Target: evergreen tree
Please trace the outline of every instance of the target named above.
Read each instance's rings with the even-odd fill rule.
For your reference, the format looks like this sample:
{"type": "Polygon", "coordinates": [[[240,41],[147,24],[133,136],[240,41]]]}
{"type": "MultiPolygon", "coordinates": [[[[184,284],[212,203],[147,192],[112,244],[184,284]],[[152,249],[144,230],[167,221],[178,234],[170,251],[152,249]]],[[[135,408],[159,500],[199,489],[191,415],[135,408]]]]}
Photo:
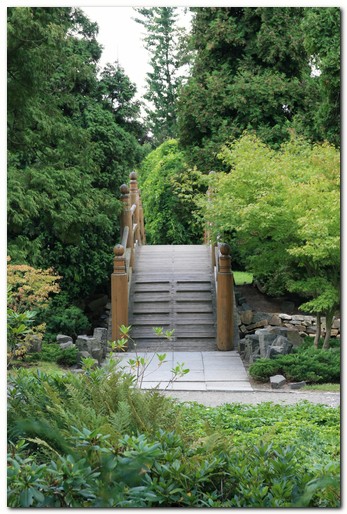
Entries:
{"type": "Polygon", "coordinates": [[[304,34],[304,43],[307,54],[315,68],[315,72],[311,80],[311,89],[310,108],[296,119],[296,129],[315,141],[322,141],[326,140],[338,147],[340,146],[340,96],[341,83],[340,79],[341,65],[340,60],[341,38],[341,12],[339,8],[321,8],[306,8],[302,26],[302,30],[304,34]]]}
{"type": "Polygon", "coordinates": [[[102,50],[96,39],[97,25],[89,21],[80,9],[68,8],[38,8],[26,7],[8,9],[8,251],[14,263],[24,263],[43,268],[53,267],[62,277],[61,286],[71,299],[77,300],[93,293],[97,287],[108,284],[112,261],[112,248],[118,237],[118,215],[120,207],[117,190],[120,184],[126,180],[129,172],[141,159],[142,154],[137,135],[138,107],[131,101],[135,90],[121,68],[108,67],[99,80],[97,74],[97,63],[102,50]]]}
{"type": "Polygon", "coordinates": [[[153,141],[156,146],[168,139],[176,136],[177,110],[176,106],[179,87],[182,79],[178,72],[180,66],[179,45],[179,36],[180,32],[176,24],[178,14],[176,7],[157,7],[153,8],[140,8],[135,10],[143,17],[134,20],[146,28],[146,34],[144,38],[145,48],[151,53],[150,64],[153,70],[147,74],[147,92],[144,97],[151,105],[146,108],[148,125],[153,135],[153,141]]]}
{"type": "Polygon", "coordinates": [[[307,101],[311,71],[304,44],[304,35],[301,24],[305,13],[303,8],[222,7],[218,8],[194,8],[195,16],[193,20],[192,42],[196,54],[191,76],[182,90],[179,105],[179,137],[190,161],[205,171],[222,166],[217,156],[222,144],[230,138],[234,139],[240,137],[244,130],[254,130],[263,141],[276,147],[289,137],[289,129],[296,114],[308,109],[307,101]]]}

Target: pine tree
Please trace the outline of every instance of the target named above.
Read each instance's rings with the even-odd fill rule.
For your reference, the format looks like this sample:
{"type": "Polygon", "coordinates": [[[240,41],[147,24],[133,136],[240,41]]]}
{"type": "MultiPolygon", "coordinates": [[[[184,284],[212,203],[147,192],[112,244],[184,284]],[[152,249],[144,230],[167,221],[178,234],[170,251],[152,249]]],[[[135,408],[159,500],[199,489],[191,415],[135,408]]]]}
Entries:
{"type": "Polygon", "coordinates": [[[177,26],[177,7],[156,7],[154,8],[140,8],[135,10],[143,17],[134,20],[146,28],[146,34],[144,38],[145,48],[151,53],[150,64],[153,70],[147,74],[147,91],[144,98],[150,102],[150,107],[146,107],[148,125],[153,135],[153,142],[157,146],[167,139],[175,137],[177,122],[177,107],[176,107],[178,92],[182,79],[179,75],[180,60],[179,53],[179,37],[181,33],[177,26]]]}

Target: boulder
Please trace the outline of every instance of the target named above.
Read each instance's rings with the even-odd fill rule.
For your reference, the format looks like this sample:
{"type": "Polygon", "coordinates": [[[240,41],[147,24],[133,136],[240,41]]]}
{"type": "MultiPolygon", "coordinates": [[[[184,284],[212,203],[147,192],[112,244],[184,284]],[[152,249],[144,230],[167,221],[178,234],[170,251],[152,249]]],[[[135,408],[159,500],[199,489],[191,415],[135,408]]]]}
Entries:
{"type": "Polygon", "coordinates": [[[271,345],[268,350],[268,354],[267,357],[272,358],[278,355],[285,355],[290,353],[292,349],[293,345],[287,338],[281,335],[278,335],[271,345]]]}
{"type": "Polygon", "coordinates": [[[259,357],[260,359],[259,342],[257,336],[252,335],[248,335],[245,339],[244,346],[245,344],[244,358],[246,362],[251,364],[251,363],[255,362],[259,357]]]}
{"type": "Polygon", "coordinates": [[[302,382],[291,383],[289,384],[289,388],[293,390],[295,390],[300,389],[306,385],[306,382],[304,381],[300,381],[302,382]]]}
{"type": "Polygon", "coordinates": [[[272,314],[271,318],[268,320],[269,324],[269,325],[276,326],[281,326],[282,324],[282,322],[278,314],[272,314]]]}
{"type": "Polygon", "coordinates": [[[274,389],[278,389],[282,387],[286,382],[286,380],[284,376],[282,375],[274,375],[276,376],[271,376],[270,379],[271,388],[274,389]]]}
{"type": "Polygon", "coordinates": [[[79,351],[77,357],[77,363],[80,367],[82,364],[82,359],[86,358],[91,357],[91,354],[89,352],[85,351],[79,351]]]}
{"type": "Polygon", "coordinates": [[[252,324],[253,314],[252,310],[246,310],[240,312],[240,319],[242,324],[247,325],[252,324]]]}
{"type": "Polygon", "coordinates": [[[76,346],[81,352],[84,351],[91,353],[92,344],[93,340],[96,341],[95,339],[89,336],[85,335],[79,335],[77,338],[76,342],[76,346]]]}
{"type": "Polygon", "coordinates": [[[99,366],[101,364],[103,357],[103,348],[101,347],[97,348],[93,348],[91,351],[91,356],[96,360],[97,360],[99,366]]]}
{"type": "Polygon", "coordinates": [[[332,329],[338,329],[339,331],[340,327],[340,319],[334,319],[333,323],[332,324],[332,329]]]}
{"type": "Polygon", "coordinates": [[[100,344],[103,350],[103,358],[105,358],[107,353],[107,328],[103,328],[99,327],[94,329],[93,336],[100,344]]]}
{"type": "Polygon", "coordinates": [[[41,352],[42,348],[42,340],[39,336],[35,335],[31,335],[29,339],[29,346],[28,353],[34,353],[41,352]]]}
{"type": "Polygon", "coordinates": [[[255,330],[255,329],[264,327],[268,325],[268,321],[267,319],[263,319],[263,320],[251,324],[246,327],[248,332],[255,330]]]}
{"type": "Polygon", "coordinates": [[[71,347],[75,347],[75,346],[72,341],[67,341],[69,342],[63,342],[59,344],[60,348],[63,350],[64,350],[71,347]]]}
{"type": "Polygon", "coordinates": [[[285,320],[288,321],[292,320],[292,316],[289,315],[284,313],[281,313],[278,315],[281,320],[285,320]]]}
{"type": "Polygon", "coordinates": [[[269,332],[277,335],[281,335],[287,338],[293,345],[294,346],[298,346],[303,343],[302,342],[302,338],[300,336],[298,331],[293,327],[278,327],[272,326],[274,327],[269,327],[269,332]]]}
{"type": "Polygon", "coordinates": [[[56,338],[56,340],[58,344],[63,343],[65,343],[69,342],[73,343],[73,341],[72,337],[66,335],[60,334],[58,334],[56,338]]]}

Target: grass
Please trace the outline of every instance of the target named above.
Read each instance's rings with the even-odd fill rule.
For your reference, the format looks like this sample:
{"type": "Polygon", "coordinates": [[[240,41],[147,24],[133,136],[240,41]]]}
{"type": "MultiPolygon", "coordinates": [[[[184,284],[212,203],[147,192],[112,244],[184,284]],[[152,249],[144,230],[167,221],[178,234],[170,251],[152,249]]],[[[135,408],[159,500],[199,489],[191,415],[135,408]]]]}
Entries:
{"type": "Polygon", "coordinates": [[[334,384],[328,383],[326,384],[317,384],[307,385],[301,389],[303,390],[301,391],[317,391],[336,392],[340,392],[340,384],[334,384]]]}
{"type": "Polygon", "coordinates": [[[253,280],[253,275],[252,273],[237,271],[233,271],[234,279],[235,283],[237,286],[247,284],[252,284],[253,280]]]}

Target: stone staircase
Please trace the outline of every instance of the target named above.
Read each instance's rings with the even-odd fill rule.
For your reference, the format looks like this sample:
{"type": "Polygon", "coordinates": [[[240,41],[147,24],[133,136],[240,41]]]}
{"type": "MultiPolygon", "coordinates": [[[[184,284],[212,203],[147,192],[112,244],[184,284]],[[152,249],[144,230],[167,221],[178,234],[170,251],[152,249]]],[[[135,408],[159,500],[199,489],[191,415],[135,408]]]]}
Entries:
{"type": "Polygon", "coordinates": [[[135,343],[137,351],[212,351],[217,350],[216,341],[216,325],[215,288],[210,256],[209,247],[205,245],[154,245],[137,247],[136,264],[131,283],[129,313],[129,323],[132,327],[131,332],[131,337],[135,343]],[[170,339],[154,334],[153,327],[162,327],[164,332],[174,330],[173,335],[170,339]]]}

